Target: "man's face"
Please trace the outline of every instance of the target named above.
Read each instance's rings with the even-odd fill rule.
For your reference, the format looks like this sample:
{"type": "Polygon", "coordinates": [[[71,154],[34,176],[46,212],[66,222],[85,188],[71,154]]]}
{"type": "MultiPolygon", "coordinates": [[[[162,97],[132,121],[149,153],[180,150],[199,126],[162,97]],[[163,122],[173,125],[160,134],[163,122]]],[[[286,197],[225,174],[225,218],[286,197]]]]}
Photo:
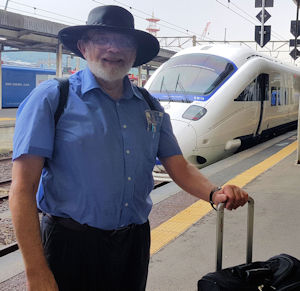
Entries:
{"type": "Polygon", "coordinates": [[[134,40],[129,36],[114,32],[103,32],[91,29],[83,39],[78,42],[78,47],[87,61],[90,69],[95,76],[106,81],[114,81],[123,79],[127,75],[135,60],[136,54],[136,46],[134,40]]]}

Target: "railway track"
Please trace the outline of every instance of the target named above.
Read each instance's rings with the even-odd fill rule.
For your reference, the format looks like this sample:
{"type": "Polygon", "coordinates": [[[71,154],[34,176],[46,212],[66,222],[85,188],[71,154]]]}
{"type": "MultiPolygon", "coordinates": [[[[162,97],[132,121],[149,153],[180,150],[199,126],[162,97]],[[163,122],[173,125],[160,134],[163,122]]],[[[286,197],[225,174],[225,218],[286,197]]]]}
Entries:
{"type": "Polygon", "coordinates": [[[10,178],[8,179],[0,180],[0,187],[7,186],[10,182],[11,184],[11,179],[10,178]]]}
{"type": "Polygon", "coordinates": [[[158,188],[165,185],[169,183],[170,182],[164,181],[162,182],[156,182],[154,186],[154,189],[158,188]]]}
{"type": "Polygon", "coordinates": [[[1,181],[0,182],[0,202],[5,201],[3,200],[8,199],[8,195],[11,182],[11,179],[6,179],[1,181]]]}
{"type": "Polygon", "coordinates": [[[13,235],[13,233],[10,215],[8,208],[8,194],[11,182],[11,169],[12,165],[11,158],[11,153],[5,154],[0,154],[0,223],[1,227],[0,232],[0,257],[4,256],[13,252],[17,250],[18,246],[13,235]]]}
{"type": "MultiPolygon", "coordinates": [[[[7,246],[0,247],[0,257],[2,257],[11,253],[17,250],[18,250],[18,246],[16,242],[15,242],[13,243],[12,243],[7,246]]],[[[155,184],[154,189],[155,189],[167,184],[169,182],[155,182],[155,184]]],[[[2,202],[6,200],[4,199],[8,199],[8,194],[6,195],[1,196],[1,191],[0,193],[0,202],[2,202]]],[[[0,182],[0,189],[2,185],[6,183],[10,183],[11,181],[12,180],[8,180],[6,181],[0,182]]]]}
{"type": "Polygon", "coordinates": [[[1,249],[0,250],[0,257],[2,257],[11,253],[19,249],[18,246],[18,244],[17,243],[13,243],[8,246],[1,249]]]}
{"type": "Polygon", "coordinates": [[[11,162],[12,161],[12,157],[11,156],[7,157],[7,156],[2,157],[4,156],[0,156],[0,165],[3,163],[7,162],[11,162]]]}
{"type": "Polygon", "coordinates": [[[8,198],[8,194],[11,182],[11,170],[12,164],[11,160],[11,156],[8,152],[8,154],[2,155],[0,153],[0,202],[8,198]]]}

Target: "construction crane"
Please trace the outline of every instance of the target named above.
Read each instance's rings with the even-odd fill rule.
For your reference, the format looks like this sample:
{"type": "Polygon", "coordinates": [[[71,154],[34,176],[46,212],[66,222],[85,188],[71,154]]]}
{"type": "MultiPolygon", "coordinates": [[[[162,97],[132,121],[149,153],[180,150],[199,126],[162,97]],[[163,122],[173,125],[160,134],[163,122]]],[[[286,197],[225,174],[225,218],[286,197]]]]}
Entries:
{"type": "Polygon", "coordinates": [[[206,37],[208,30],[210,24],[211,24],[210,20],[209,22],[207,22],[205,27],[201,35],[200,40],[204,40],[205,36],[206,37]]]}

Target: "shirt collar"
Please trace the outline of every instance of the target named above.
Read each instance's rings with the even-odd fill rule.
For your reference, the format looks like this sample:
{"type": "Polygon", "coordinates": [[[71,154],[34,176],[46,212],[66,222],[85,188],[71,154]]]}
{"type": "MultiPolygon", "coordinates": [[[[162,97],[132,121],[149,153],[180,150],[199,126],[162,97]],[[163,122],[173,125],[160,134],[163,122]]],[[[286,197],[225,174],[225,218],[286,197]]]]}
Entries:
{"type": "Polygon", "coordinates": [[[96,80],[94,76],[88,67],[88,65],[82,72],[82,73],[81,92],[83,96],[86,92],[87,92],[93,89],[98,88],[102,89],[101,88],[99,84],[96,80]]]}
{"type": "Polygon", "coordinates": [[[134,95],[139,98],[139,99],[144,100],[144,98],[142,94],[137,87],[137,86],[132,83],[129,79],[128,77],[128,80],[130,84],[134,95]]]}
{"type": "Polygon", "coordinates": [[[124,96],[123,94],[124,99],[128,99],[134,96],[135,96],[140,99],[143,100],[143,97],[141,93],[137,88],[137,86],[132,83],[129,79],[127,75],[124,79],[124,96]]]}
{"type": "MultiPolygon", "coordinates": [[[[81,91],[82,95],[89,91],[93,89],[98,88],[102,90],[101,87],[90,70],[87,65],[87,67],[82,71],[82,80],[81,91]]],[[[141,93],[137,88],[137,86],[132,83],[129,79],[128,76],[125,76],[124,81],[124,89],[123,98],[125,99],[129,99],[135,96],[142,100],[143,100],[143,97],[141,93]]]]}

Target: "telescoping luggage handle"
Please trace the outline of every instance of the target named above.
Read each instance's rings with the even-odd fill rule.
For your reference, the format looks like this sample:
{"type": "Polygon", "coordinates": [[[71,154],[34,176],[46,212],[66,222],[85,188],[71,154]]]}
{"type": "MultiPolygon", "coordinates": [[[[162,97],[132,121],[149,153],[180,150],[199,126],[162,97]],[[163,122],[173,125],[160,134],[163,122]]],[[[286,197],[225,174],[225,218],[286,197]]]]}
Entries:
{"type": "MultiPolygon", "coordinates": [[[[217,271],[221,270],[222,266],[222,260],[223,240],[223,236],[224,214],[224,203],[219,203],[217,209],[217,214],[216,237],[216,271],[217,271]]],[[[252,261],[253,236],[253,232],[254,212],[254,200],[250,197],[249,196],[248,203],[247,228],[247,234],[246,259],[246,263],[251,263],[252,261]]]]}

